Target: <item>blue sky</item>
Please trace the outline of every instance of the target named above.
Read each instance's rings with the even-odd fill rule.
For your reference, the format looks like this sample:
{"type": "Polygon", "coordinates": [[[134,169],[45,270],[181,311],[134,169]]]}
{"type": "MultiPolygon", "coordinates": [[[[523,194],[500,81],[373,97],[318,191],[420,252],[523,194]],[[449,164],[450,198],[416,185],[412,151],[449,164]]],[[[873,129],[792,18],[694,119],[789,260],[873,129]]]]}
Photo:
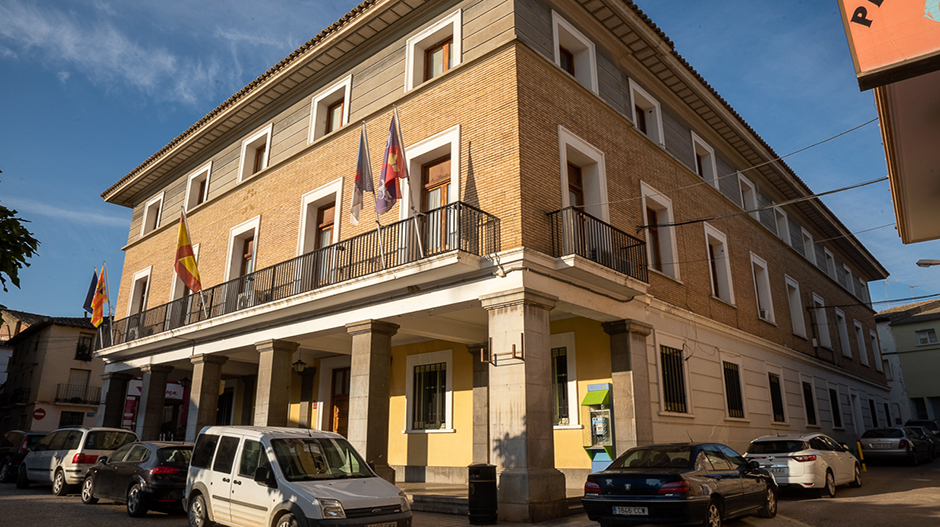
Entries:
{"type": "MultiPolygon", "coordinates": [[[[0,294],[0,302],[12,309],[58,316],[79,316],[93,267],[106,260],[115,298],[129,229],[130,210],[104,203],[99,194],[234,93],[348,11],[355,3],[291,0],[187,1],[177,0],[114,2],[99,0],[44,1],[0,0],[0,139],[0,204],[18,210],[42,245],[30,268],[21,271],[21,289],[0,294]]],[[[871,93],[858,91],[836,0],[795,2],[640,0],[637,4],[665,31],[678,50],[781,156],[877,117],[871,93]]],[[[887,171],[877,123],[785,160],[814,191],[821,192],[885,176],[887,171]]],[[[940,258],[940,241],[904,246],[892,226],[857,235],[891,273],[890,283],[870,283],[873,300],[897,299],[939,293],[937,268],[921,269],[913,264],[920,258],[940,258]]],[[[854,233],[895,222],[887,182],[826,197],[824,201],[854,233]]]]}

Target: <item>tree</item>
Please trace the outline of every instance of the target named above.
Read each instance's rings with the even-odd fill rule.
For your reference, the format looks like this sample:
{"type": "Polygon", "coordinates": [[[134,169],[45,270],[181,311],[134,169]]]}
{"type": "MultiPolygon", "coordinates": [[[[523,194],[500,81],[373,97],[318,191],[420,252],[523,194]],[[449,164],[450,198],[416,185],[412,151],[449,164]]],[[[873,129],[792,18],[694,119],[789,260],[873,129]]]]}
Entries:
{"type": "Polygon", "coordinates": [[[0,284],[4,292],[8,291],[6,284],[8,279],[13,286],[20,288],[20,283],[18,273],[24,266],[29,267],[28,259],[37,254],[37,250],[40,243],[24,225],[28,220],[16,217],[17,211],[6,207],[0,204],[0,284]]]}

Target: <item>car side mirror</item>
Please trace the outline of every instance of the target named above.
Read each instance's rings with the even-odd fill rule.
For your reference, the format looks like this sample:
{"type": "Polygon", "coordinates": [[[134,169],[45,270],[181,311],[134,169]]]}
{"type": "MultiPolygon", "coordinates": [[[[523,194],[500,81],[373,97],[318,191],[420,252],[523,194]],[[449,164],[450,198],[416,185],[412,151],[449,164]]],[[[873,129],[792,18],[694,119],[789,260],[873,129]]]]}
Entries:
{"type": "Polygon", "coordinates": [[[850,450],[847,444],[846,443],[842,443],[840,444],[844,451],[848,451],[850,450]]]}
{"type": "Polygon", "coordinates": [[[98,458],[98,462],[102,464],[107,464],[108,458],[107,456],[102,456],[98,458]]]}
{"type": "Polygon", "coordinates": [[[256,469],[254,476],[254,481],[260,485],[275,488],[277,487],[276,479],[272,470],[269,466],[261,466],[256,469]]]}
{"type": "Polygon", "coordinates": [[[760,464],[757,460],[752,460],[747,463],[747,468],[750,470],[754,470],[760,468],[760,464]]]}

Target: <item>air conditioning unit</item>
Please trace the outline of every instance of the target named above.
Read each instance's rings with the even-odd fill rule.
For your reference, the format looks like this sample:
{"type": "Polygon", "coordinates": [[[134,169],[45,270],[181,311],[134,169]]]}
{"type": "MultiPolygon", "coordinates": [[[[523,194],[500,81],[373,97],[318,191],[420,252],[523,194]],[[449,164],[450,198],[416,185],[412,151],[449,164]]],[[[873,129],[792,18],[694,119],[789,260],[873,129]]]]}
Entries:
{"type": "Polygon", "coordinates": [[[129,341],[135,340],[139,338],[139,328],[137,327],[133,327],[128,329],[126,340],[129,341]]]}
{"type": "Polygon", "coordinates": [[[239,294],[237,298],[237,304],[236,309],[240,310],[245,309],[254,305],[256,300],[255,291],[248,291],[239,294]]]}

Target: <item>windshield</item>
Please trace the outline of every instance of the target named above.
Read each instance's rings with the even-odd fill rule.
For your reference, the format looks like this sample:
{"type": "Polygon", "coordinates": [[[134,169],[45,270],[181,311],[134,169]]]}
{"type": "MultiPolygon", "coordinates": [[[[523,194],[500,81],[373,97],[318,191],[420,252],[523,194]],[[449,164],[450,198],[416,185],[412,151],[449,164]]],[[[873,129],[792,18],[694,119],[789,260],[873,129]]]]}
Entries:
{"type": "Polygon", "coordinates": [[[760,454],[783,453],[797,452],[810,449],[807,445],[802,441],[773,440],[775,441],[766,441],[754,442],[750,444],[747,450],[747,454],[760,454]]]}
{"type": "Polygon", "coordinates": [[[664,467],[685,468],[689,466],[691,453],[691,447],[683,446],[678,446],[674,447],[640,448],[629,451],[612,463],[609,468],[613,469],[618,468],[660,468],[664,467]]]}
{"type": "Polygon", "coordinates": [[[137,441],[137,436],[131,432],[113,431],[108,430],[104,431],[93,431],[89,432],[85,443],[85,448],[89,450],[115,450],[123,445],[137,441]]]}
{"type": "Polygon", "coordinates": [[[358,477],[373,477],[373,473],[345,439],[316,438],[276,439],[271,441],[280,468],[289,481],[332,479],[358,477]]]}
{"type": "Polygon", "coordinates": [[[926,428],[932,430],[940,430],[940,425],[932,421],[917,421],[913,420],[907,422],[907,426],[917,426],[926,428]]]}
{"type": "Polygon", "coordinates": [[[903,438],[903,433],[901,429],[873,429],[865,432],[861,437],[864,438],[903,438]]]}

